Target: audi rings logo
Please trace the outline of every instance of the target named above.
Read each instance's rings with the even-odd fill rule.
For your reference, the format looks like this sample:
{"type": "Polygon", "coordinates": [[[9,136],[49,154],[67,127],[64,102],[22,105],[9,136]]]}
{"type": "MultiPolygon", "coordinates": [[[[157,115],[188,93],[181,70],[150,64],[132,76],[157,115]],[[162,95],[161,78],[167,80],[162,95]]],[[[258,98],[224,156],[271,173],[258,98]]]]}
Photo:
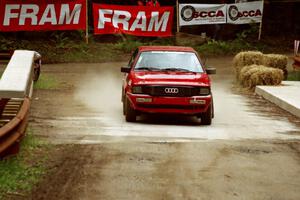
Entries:
{"type": "Polygon", "coordinates": [[[193,6],[187,5],[188,6],[184,6],[181,11],[181,16],[184,21],[190,21],[194,18],[193,14],[194,16],[195,8],[193,6]]]}
{"type": "Polygon", "coordinates": [[[165,93],[170,94],[176,94],[180,91],[179,90],[178,88],[165,88],[164,92],[165,90],[165,93]]]}

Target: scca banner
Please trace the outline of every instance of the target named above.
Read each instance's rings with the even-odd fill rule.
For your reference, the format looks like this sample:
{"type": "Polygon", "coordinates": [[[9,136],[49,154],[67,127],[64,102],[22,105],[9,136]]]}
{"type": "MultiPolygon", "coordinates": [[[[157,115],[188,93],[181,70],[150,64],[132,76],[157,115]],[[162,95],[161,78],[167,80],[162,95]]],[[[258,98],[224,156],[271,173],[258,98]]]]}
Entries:
{"type": "Polygon", "coordinates": [[[190,25],[211,24],[219,24],[226,23],[226,4],[180,4],[179,7],[179,25],[182,26],[190,25]]]}
{"type": "Polygon", "coordinates": [[[138,6],[123,6],[115,5],[93,4],[94,26],[94,34],[111,34],[122,33],[134,35],[139,36],[158,36],[163,37],[172,35],[173,13],[173,7],[160,7],[138,6]]]}
{"type": "Polygon", "coordinates": [[[234,24],[243,24],[254,23],[258,23],[262,22],[263,8],[263,1],[255,1],[253,2],[249,2],[232,4],[228,4],[227,7],[227,23],[234,24]]]}
{"type": "Polygon", "coordinates": [[[25,31],[48,30],[84,30],[86,27],[86,0],[46,0],[42,1],[38,0],[28,0],[24,1],[16,0],[0,0],[0,31],[25,31]]]}

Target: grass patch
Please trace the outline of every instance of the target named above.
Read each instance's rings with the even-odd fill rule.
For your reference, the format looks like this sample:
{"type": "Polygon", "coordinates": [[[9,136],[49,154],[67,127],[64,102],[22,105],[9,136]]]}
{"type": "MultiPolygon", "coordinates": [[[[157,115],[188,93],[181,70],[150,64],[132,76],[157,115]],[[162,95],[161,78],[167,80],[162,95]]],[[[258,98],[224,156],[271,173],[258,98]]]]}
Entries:
{"type": "Polygon", "coordinates": [[[114,48],[121,51],[125,53],[130,53],[136,49],[138,47],[143,45],[145,44],[139,41],[130,40],[125,42],[126,41],[119,42],[113,45],[114,48]]]}
{"type": "Polygon", "coordinates": [[[42,149],[48,148],[51,146],[42,142],[32,135],[31,131],[29,130],[24,138],[21,143],[21,150],[17,156],[11,157],[0,161],[0,199],[8,198],[17,194],[17,196],[24,195],[31,190],[34,185],[38,182],[40,177],[45,173],[44,163],[48,156],[38,156],[42,149]]]}
{"type": "Polygon", "coordinates": [[[135,48],[142,45],[180,45],[193,46],[202,56],[212,56],[233,55],[241,51],[257,50],[266,53],[277,53],[290,51],[289,41],[285,38],[264,38],[260,41],[257,40],[257,26],[252,26],[254,27],[236,34],[235,39],[229,40],[214,40],[208,39],[200,40],[198,35],[185,34],[181,37],[176,36],[163,38],[157,37],[138,37],[127,35],[102,35],[98,36],[90,35],[88,44],[85,43],[84,37],[84,33],[80,31],[70,31],[38,32],[18,33],[12,34],[0,33],[0,50],[19,49],[23,49],[34,50],[40,52],[42,56],[43,63],[55,63],[94,62],[127,61],[135,48]]]}
{"type": "Polygon", "coordinates": [[[263,51],[267,48],[262,44],[258,43],[250,43],[244,40],[236,39],[234,40],[226,41],[222,41],[210,40],[206,43],[200,46],[196,46],[195,49],[202,55],[208,56],[225,55],[232,55],[242,51],[257,50],[263,51]]]}
{"type": "Polygon", "coordinates": [[[47,74],[45,74],[41,73],[38,81],[34,83],[34,89],[42,89],[46,90],[57,89],[59,88],[61,84],[58,81],[54,76],[47,74]]]}
{"type": "Polygon", "coordinates": [[[300,81],[300,71],[289,71],[287,80],[290,81],[300,81]]]}

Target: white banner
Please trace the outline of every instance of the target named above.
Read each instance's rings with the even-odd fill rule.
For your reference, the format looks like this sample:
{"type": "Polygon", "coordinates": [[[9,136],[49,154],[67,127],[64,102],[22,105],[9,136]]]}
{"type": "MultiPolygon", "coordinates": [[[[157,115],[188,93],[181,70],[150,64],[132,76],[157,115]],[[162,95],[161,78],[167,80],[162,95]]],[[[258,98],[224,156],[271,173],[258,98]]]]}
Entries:
{"type": "Polygon", "coordinates": [[[226,4],[180,4],[179,7],[179,25],[182,26],[190,25],[211,24],[222,24],[226,23],[226,4]]]}
{"type": "Polygon", "coordinates": [[[227,7],[227,23],[232,24],[243,24],[254,23],[258,23],[262,22],[263,10],[263,1],[255,1],[253,2],[249,2],[232,4],[228,4],[227,7]]]}

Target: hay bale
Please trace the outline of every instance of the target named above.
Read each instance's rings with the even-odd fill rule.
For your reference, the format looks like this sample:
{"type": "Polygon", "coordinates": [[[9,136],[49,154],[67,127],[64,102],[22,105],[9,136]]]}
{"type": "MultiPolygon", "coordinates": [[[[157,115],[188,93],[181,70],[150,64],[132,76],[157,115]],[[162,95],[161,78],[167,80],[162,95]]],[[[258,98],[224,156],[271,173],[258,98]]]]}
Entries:
{"type": "Polygon", "coordinates": [[[257,85],[279,85],[283,79],[283,71],[280,69],[272,68],[261,65],[249,65],[251,66],[246,66],[241,69],[239,79],[242,86],[245,87],[252,89],[253,88],[257,85]]]}
{"type": "Polygon", "coordinates": [[[274,68],[278,68],[284,70],[287,68],[288,61],[288,57],[284,55],[276,54],[264,54],[263,57],[263,65],[274,68]]]}
{"type": "Polygon", "coordinates": [[[257,85],[279,85],[283,79],[283,71],[280,69],[258,66],[260,67],[254,67],[250,70],[248,72],[249,74],[251,70],[251,75],[250,75],[248,80],[246,81],[244,86],[245,86],[251,89],[253,88],[257,85]]]}
{"type": "Polygon", "coordinates": [[[241,69],[245,66],[254,65],[252,64],[261,65],[263,62],[263,55],[261,52],[257,51],[247,51],[245,52],[241,52],[236,55],[233,60],[233,65],[235,69],[236,76],[237,80],[239,78],[241,69]]]}
{"type": "Polygon", "coordinates": [[[263,68],[266,66],[261,65],[257,65],[253,64],[255,65],[251,65],[243,67],[240,72],[239,76],[239,80],[240,84],[244,86],[244,87],[248,87],[249,83],[248,84],[251,75],[256,72],[259,68],[263,68]]]}
{"type": "Polygon", "coordinates": [[[255,73],[251,75],[250,79],[257,80],[253,82],[256,84],[254,85],[279,85],[283,79],[283,74],[282,70],[269,68],[265,67],[267,68],[261,68],[255,73]]]}

